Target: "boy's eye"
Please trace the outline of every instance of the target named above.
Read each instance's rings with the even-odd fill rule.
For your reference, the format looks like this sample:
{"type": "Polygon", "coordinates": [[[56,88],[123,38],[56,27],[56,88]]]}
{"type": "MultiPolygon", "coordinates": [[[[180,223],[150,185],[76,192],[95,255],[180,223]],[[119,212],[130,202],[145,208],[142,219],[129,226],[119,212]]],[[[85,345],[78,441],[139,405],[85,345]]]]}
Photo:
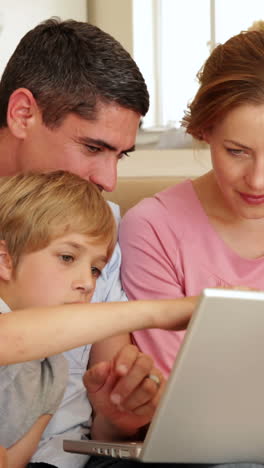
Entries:
{"type": "Polygon", "coordinates": [[[64,255],[60,255],[60,259],[61,258],[63,262],[68,263],[72,263],[74,261],[74,257],[72,255],[66,254],[62,254],[64,255]]]}
{"type": "Polygon", "coordinates": [[[95,278],[99,278],[99,277],[101,274],[101,270],[96,267],[93,267],[91,268],[92,274],[95,278]]]}

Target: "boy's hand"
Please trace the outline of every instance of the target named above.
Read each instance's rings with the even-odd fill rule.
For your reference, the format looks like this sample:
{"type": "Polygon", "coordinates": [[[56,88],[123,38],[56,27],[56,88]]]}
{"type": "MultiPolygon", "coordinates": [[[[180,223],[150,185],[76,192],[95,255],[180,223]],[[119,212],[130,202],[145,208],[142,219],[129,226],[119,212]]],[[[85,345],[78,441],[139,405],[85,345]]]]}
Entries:
{"type": "Polygon", "coordinates": [[[153,362],[150,357],[140,352],[136,346],[132,345],[125,345],[111,362],[102,362],[89,369],[84,376],[84,383],[87,389],[88,397],[92,405],[95,415],[92,427],[92,436],[95,438],[101,438],[108,440],[123,439],[135,436],[139,429],[150,422],[154,413],[165,385],[165,380],[159,370],[153,366],[153,362]],[[156,376],[153,381],[148,375],[156,376]]]}
{"type": "Polygon", "coordinates": [[[5,448],[1,446],[0,447],[0,468],[8,468],[7,456],[7,452],[5,448]]]}

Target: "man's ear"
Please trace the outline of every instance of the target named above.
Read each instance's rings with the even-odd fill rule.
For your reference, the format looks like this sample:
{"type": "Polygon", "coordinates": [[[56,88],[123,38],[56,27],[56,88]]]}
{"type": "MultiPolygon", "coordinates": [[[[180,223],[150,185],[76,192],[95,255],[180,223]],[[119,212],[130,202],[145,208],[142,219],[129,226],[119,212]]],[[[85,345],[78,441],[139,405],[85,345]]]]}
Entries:
{"type": "Polygon", "coordinates": [[[8,107],[7,112],[7,123],[10,130],[14,136],[21,139],[25,138],[28,130],[34,122],[39,112],[37,104],[32,92],[25,88],[17,88],[11,95],[9,99],[8,107]]]}
{"type": "Polygon", "coordinates": [[[13,266],[11,257],[8,251],[6,246],[6,242],[2,239],[0,242],[0,279],[7,281],[11,280],[13,270],[13,266]]]}

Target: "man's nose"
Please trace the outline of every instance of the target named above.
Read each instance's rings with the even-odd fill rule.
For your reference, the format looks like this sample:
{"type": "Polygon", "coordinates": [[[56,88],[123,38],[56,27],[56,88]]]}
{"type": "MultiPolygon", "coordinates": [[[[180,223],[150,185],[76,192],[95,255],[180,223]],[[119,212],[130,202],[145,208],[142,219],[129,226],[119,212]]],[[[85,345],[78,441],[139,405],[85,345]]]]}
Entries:
{"type": "Polygon", "coordinates": [[[100,161],[98,159],[98,165],[96,169],[90,178],[90,181],[97,185],[99,188],[109,192],[113,191],[115,188],[117,180],[117,164],[118,160],[115,155],[110,155],[112,156],[102,157],[100,161]]]}

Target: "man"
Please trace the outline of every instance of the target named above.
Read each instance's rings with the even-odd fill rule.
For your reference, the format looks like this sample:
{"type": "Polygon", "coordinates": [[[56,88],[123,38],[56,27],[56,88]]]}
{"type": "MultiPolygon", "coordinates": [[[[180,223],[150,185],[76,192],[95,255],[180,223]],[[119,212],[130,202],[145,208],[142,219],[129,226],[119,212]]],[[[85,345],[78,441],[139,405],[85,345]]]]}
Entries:
{"type": "MultiPolygon", "coordinates": [[[[148,94],[144,80],[134,61],[116,40],[97,28],[86,23],[71,21],[62,22],[52,19],[39,25],[24,36],[7,65],[0,83],[0,175],[7,175],[36,170],[49,171],[59,169],[71,171],[94,183],[102,190],[111,191],[115,188],[117,173],[117,161],[133,149],[140,118],[147,112],[149,103],[148,94]]],[[[162,380],[160,372],[153,368],[152,360],[130,345],[127,336],[94,346],[91,363],[103,362],[91,369],[84,378],[96,413],[91,435],[111,439],[132,437],[151,419],[162,389],[153,381],[145,378],[150,374],[155,374],[162,380]],[[121,396],[126,397],[126,403],[120,403],[121,396]]],[[[43,462],[59,468],[82,467],[89,458],[82,455],[65,453],[62,449],[62,438],[79,438],[88,433],[91,422],[91,409],[82,380],[89,359],[90,345],[66,353],[70,369],[69,382],[62,405],[45,431],[38,451],[32,461],[33,465],[43,462]]],[[[94,301],[126,300],[119,283],[120,250],[116,247],[113,257],[105,269],[95,292],[94,301]]],[[[119,215],[117,207],[112,205],[117,219],[119,215]]]]}

